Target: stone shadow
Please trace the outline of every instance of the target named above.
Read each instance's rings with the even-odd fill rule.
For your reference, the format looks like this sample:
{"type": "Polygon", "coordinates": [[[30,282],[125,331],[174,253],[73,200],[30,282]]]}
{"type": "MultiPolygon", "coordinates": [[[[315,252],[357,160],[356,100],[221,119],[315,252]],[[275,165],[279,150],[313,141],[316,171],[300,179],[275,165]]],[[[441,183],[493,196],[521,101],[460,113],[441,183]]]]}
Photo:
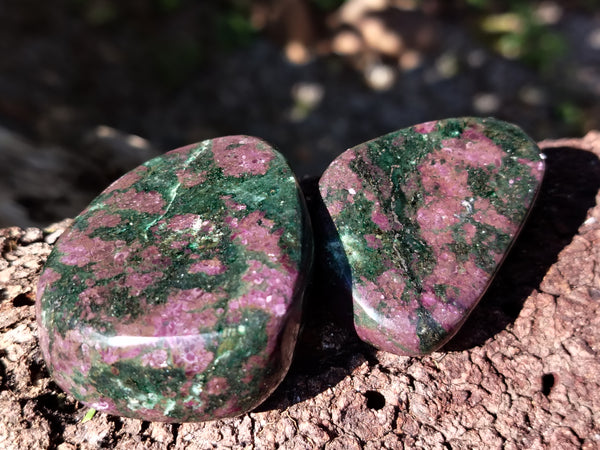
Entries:
{"type": "Polygon", "coordinates": [[[595,205],[595,197],[600,187],[600,161],[597,156],[590,152],[574,148],[561,147],[545,149],[546,158],[546,173],[537,200],[521,233],[483,298],[454,338],[445,345],[442,351],[459,351],[482,345],[487,340],[503,330],[517,318],[527,297],[537,289],[551,265],[555,263],[561,250],[570,243],[585,219],[588,209],[595,205]]]}
{"type": "MultiPolygon", "coordinates": [[[[456,335],[443,347],[442,351],[461,351],[479,346],[514,322],[531,292],[539,288],[541,281],[564,247],[569,244],[585,219],[588,209],[595,205],[595,197],[600,186],[600,160],[593,153],[575,148],[562,147],[545,149],[546,158],[546,172],[537,200],[521,233],[483,298],[456,335]]],[[[340,241],[318,192],[318,177],[303,180],[302,186],[312,218],[315,244],[315,259],[311,281],[305,299],[303,326],[296,347],[295,357],[287,376],[275,392],[257,411],[284,408],[312,397],[335,385],[362,363],[377,364],[375,349],[358,338],[354,329],[351,293],[349,289],[350,271],[346,260],[337,270],[345,275],[339,278],[331,268],[331,251],[324,251],[326,242],[340,241]]]]}
{"type": "Polygon", "coordinates": [[[315,396],[329,387],[334,386],[359,365],[368,360],[373,361],[373,348],[359,339],[354,330],[351,292],[349,288],[350,282],[350,269],[343,252],[332,252],[327,246],[341,244],[333,223],[323,203],[318,190],[318,176],[304,179],[301,183],[312,221],[315,249],[312,278],[306,293],[302,328],[300,332],[292,365],[285,379],[273,394],[255,411],[264,411],[277,408],[283,408],[315,396]],[[335,265],[337,270],[331,269],[335,265]],[[334,253],[339,257],[334,258],[334,253]]]}

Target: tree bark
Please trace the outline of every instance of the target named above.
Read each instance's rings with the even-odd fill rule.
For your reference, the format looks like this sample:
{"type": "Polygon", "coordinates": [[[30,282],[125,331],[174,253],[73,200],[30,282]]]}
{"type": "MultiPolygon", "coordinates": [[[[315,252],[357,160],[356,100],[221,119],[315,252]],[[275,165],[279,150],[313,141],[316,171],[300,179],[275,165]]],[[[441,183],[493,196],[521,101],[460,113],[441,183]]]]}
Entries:
{"type": "Polygon", "coordinates": [[[284,383],[260,409],[237,418],[210,422],[169,425],[96,414],[90,421],[81,421],[88,409],[61,391],[49,377],[38,348],[34,306],[37,276],[59,233],[69,224],[68,220],[44,230],[12,228],[0,229],[0,443],[1,449],[56,448],[63,450],[105,448],[128,449],[283,448],[287,449],[476,448],[598,448],[600,444],[600,163],[600,133],[592,132],[583,138],[540,142],[547,157],[547,170],[543,187],[524,229],[487,293],[457,336],[441,351],[425,357],[400,357],[374,350],[359,341],[317,277],[310,290],[303,333],[298,343],[296,359],[284,383]]]}

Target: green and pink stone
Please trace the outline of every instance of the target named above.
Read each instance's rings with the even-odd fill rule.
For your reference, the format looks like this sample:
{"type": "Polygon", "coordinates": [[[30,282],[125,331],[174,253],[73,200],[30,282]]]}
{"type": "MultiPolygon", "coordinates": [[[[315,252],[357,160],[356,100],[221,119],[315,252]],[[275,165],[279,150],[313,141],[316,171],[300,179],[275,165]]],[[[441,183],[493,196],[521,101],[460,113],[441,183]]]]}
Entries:
{"type": "Polygon", "coordinates": [[[264,141],[248,136],[222,137],[172,151],[134,169],[108,187],[74,221],[55,246],[39,279],[37,310],[41,349],[49,368],[59,386],[80,401],[100,411],[147,420],[177,422],[198,421],[235,416],[253,409],[272,393],[288,370],[300,323],[302,298],[312,259],[312,236],[304,201],[295,178],[284,158],[264,141]]]}
{"type": "MultiPolygon", "coordinates": [[[[300,323],[302,299],[312,260],[312,236],[304,199],[293,174],[281,155],[262,140],[247,136],[228,136],[177,149],[141,165],[112,184],[78,216],[53,249],[39,280],[37,310],[41,350],[56,383],[83,403],[103,412],[148,420],[176,422],[201,421],[239,415],[255,408],[271,394],[288,371],[300,323]]],[[[428,122],[385,135],[346,151],[329,166],[318,184],[326,211],[318,227],[332,231],[321,250],[344,288],[352,293],[355,327],[360,338],[382,350],[403,355],[422,355],[440,348],[455,333],[483,295],[523,225],[541,183],[545,164],[538,148],[518,127],[493,119],[462,118],[428,122]]]]}
{"type": "Polygon", "coordinates": [[[401,355],[423,355],[438,349],[453,336],[482,297],[523,225],[541,184],[544,170],[543,157],[535,143],[516,126],[494,119],[461,118],[428,122],[388,134],[347,150],[328,167],[319,182],[319,189],[333,229],[325,252],[344,287],[351,291],[356,332],[361,339],[382,350],[401,355]]]}

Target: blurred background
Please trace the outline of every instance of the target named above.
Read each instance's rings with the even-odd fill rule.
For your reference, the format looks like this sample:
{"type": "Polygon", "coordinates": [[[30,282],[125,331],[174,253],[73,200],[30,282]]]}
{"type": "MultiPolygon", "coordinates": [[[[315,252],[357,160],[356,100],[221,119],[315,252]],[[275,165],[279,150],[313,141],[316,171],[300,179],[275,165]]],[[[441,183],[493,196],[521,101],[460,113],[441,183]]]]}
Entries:
{"type": "Polygon", "coordinates": [[[319,175],[334,157],[347,148],[397,129],[428,120],[464,115],[493,116],[516,123],[537,140],[561,137],[578,137],[600,126],[600,0],[545,1],[443,0],[75,0],[0,0],[0,226],[43,226],[76,214],[111,181],[149,158],[182,145],[226,134],[248,134],[262,137],[280,149],[298,176],[319,175]]]}

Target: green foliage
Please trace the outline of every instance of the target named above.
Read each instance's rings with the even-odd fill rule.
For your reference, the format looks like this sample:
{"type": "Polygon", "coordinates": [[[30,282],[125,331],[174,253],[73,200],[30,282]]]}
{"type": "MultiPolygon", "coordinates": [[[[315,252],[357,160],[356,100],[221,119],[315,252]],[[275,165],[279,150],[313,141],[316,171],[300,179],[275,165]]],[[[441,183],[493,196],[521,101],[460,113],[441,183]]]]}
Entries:
{"type": "Polygon", "coordinates": [[[552,69],[559,59],[566,51],[566,41],[563,35],[553,29],[542,21],[536,13],[536,4],[512,0],[504,4],[503,12],[496,13],[497,3],[489,0],[467,0],[467,4],[476,11],[479,17],[478,28],[497,51],[507,58],[520,60],[541,72],[546,72],[552,69]]]}
{"type": "Polygon", "coordinates": [[[466,0],[466,3],[471,6],[477,8],[482,9],[487,8],[491,5],[489,0],[466,0]]]}
{"type": "Polygon", "coordinates": [[[556,112],[562,121],[568,125],[573,129],[575,134],[580,134],[583,130],[583,125],[585,118],[585,113],[581,107],[572,102],[563,102],[556,107],[556,112]]]}
{"type": "Polygon", "coordinates": [[[331,11],[337,8],[343,4],[347,0],[311,0],[311,4],[312,3],[319,9],[323,11],[331,11]]]}
{"type": "Polygon", "coordinates": [[[151,56],[156,73],[164,84],[171,87],[175,87],[186,81],[200,65],[204,56],[202,47],[199,42],[192,39],[171,39],[167,41],[154,42],[152,48],[148,52],[151,56]]]}
{"type": "Polygon", "coordinates": [[[159,9],[165,12],[170,12],[174,11],[178,9],[182,6],[183,0],[155,0],[159,9]]]}
{"type": "MultiPolygon", "coordinates": [[[[207,16],[201,16],[198,25],[210,30],[215,41],[200,44],[194,40],[193,36],[189,36],[186,43],[182,38],[178,42],[154,43],[153,38],[149,44],[162,48],[156,49],[157,69],[161,77],[165,78],[168,83],[176,84],[182,73],[187,73],[190,66],[195,66],[195,61],[202,52],[201,46],[212,46],[215,42],[217,49],[230,50],[247,45],[253,41],[257,32],[250,19],[252,0],[227,0],[206,6],[207,16]]],[[[70,6],[76,15],[89,25],[96,27],[104,27],[128,25],[133,26],[142,24],[149,18],[155,21],[160,21],[170,14],[181,12],[187,7],[193,11],[193,3],[189,0],[152,0],[148,2],[136,3],[120,2],[116,0],[69,0],[70,6]]]]}
{"type": "Polygon", "coordinates": [[[96,412],[97,411],[93,408],[90,408],[86,413],[84,417],[82,418],[81,422],[82,424],[91,420],[94,416],[96,412]]]}
{"type": "Polygon", "coordinates": [[[230,50],[248,45],[256,36],[257,31],[252,24],[250,20],[250,15],[246,8],[239,7],[229,8],[219,14],[217,18],[217,27],[218,41],[223,48],[230,50]]]}
{"type": "Polygon", "coordinates": [[[76,2],[78,7],[82,8],[83,16],[87,23],[94,26],[101,26],[110,24],[118,20],[120,13],[118,7],[112,1],[98,1],[80,0],[76,2]]]}

